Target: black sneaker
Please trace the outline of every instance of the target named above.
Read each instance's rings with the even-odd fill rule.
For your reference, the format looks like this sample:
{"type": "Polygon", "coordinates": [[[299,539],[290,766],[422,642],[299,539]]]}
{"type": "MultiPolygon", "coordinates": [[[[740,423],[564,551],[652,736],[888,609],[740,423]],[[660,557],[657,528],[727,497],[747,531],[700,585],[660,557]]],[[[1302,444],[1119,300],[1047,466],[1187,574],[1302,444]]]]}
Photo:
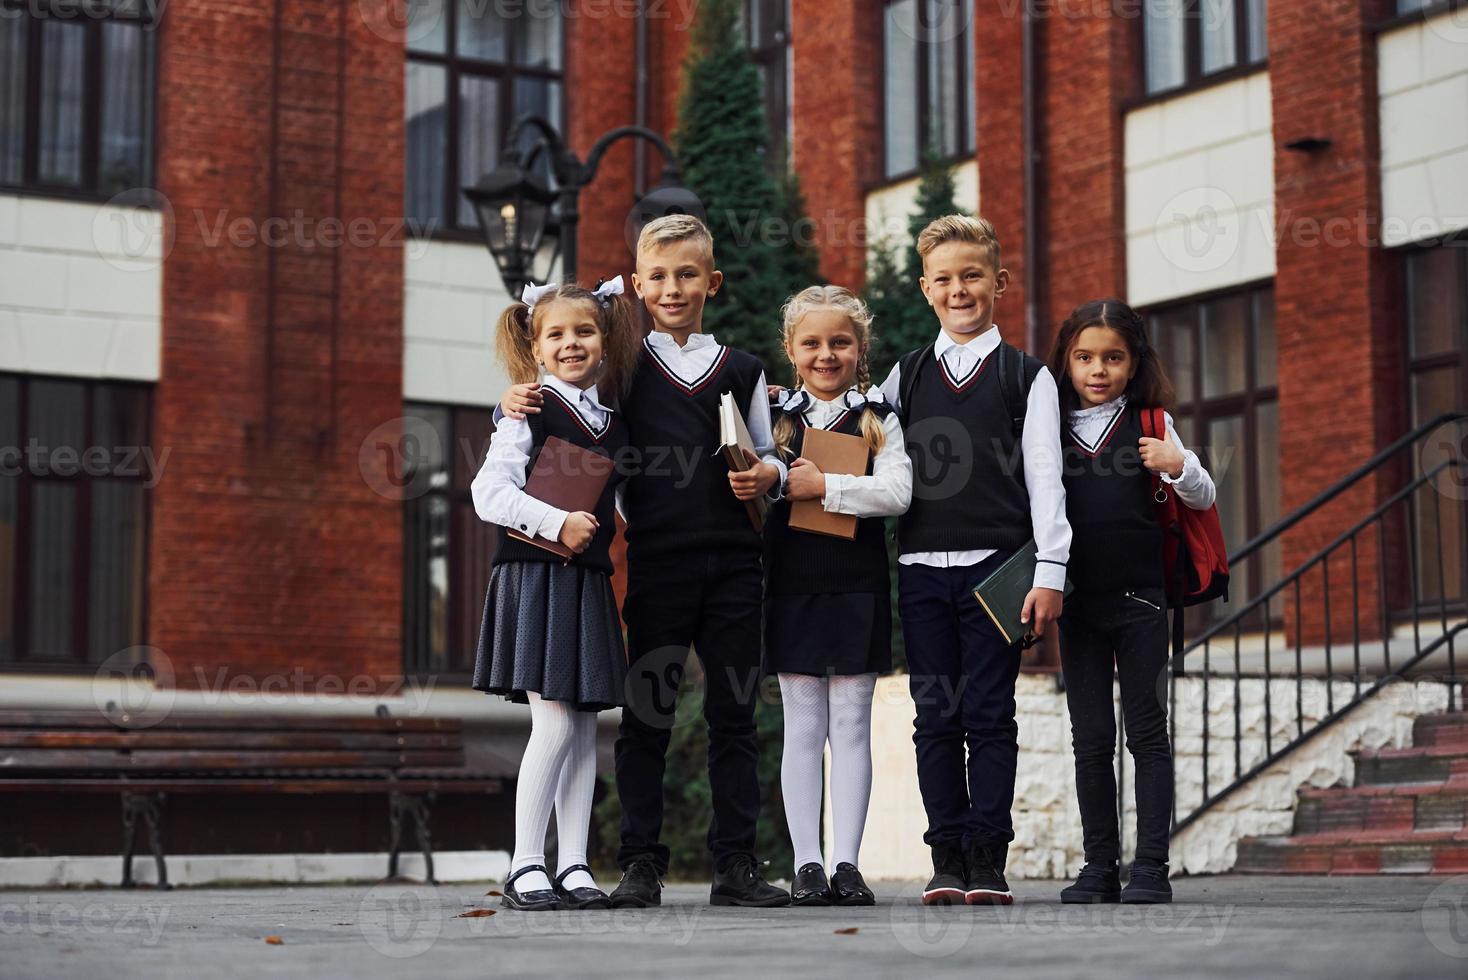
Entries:
{"type": "Polygon", "coordinates": [[[660,906],[661,881],[652,859],[643,858],[635,860],[625,869],[621,881],[611,894],[610,900],[612,908],[643,908],[660,906]]]}
{"type": "Polygon", "coordinates": [[[1172,892],[1168,878],[1168,863],[1147,859],[1137,859],[1132,863],[1127,886],[1120,892],[1120,902],[1131,904],[1163,904],[1172,902],[1172,892]]]}
{"type": "Polygon", "coordinates": [[[1013,897],[1003,873],[1007,857],[1007,843],[985,844],[974,842],[966,847],[967,868],[965,900],[968,905],[1011,905],[1013,897]]]}
{"type": "Polygon", "coordinates": [[[828,906],[832,904],[832,891],[823,868],[819,863],[811,862],[799,868],[790,888],[791,906],[828,906]]]}
{"type": "Polygon", "coordinates": [[[833,897],[833,904],[840,906],[875,906],[875,897],[873,892],[866,884],[859,870],[849,862],[838,863],[836,870],[830,880],[833,897]]]}
{"type": "Polygon", "coordinates": [[[1080,871],[1075,882],[1061,891],[1062,904],[1088,904],[1115,903],[1120,901],[1121,891],[1119,865],[1114,862],[1087,862],[1080,871]]]}
{"type": "Polygon", "coordinates": [[[952,905],[964,903],[966,890],[964,849],[959,841],[944,841],[931,846],[934,873],[923,892],[921,902],[925,905],[952,905]]]}
{"type": "Polygon", "coordinates": [[[762,907],[787,907],[791,901],[790,893],[765,881],[753,856],[741,853],[728,859],[725,868],[721,871],[716,870],[710,893],[710,904],[717,906],[762,907]]]}

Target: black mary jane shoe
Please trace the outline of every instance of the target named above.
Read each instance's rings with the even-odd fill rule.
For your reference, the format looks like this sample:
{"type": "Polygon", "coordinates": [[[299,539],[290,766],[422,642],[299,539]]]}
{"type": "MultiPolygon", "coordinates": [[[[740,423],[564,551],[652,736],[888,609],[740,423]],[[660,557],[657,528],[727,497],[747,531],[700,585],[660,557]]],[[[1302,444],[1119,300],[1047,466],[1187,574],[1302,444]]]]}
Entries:
{"type": "Polygon", "coordinates": [[[828,906],[832,904],[833,895],[823,868],[819,863],[811,862],[804,865],[797,871],[790,890],[790,905],[795,906],[828,906]]]}
{"type": "Polygon", "coordinates": [[[572,910],[607,909],[611,908],[611,899],[603,890],[593,886],[584,886],[572,889],[565,888],[563,882],[567,876],[577,871],[584,871],[591,875],[591,869],[586,864],[576,864],[559,873],[554,880],[554,888],[561,901],[564,908],[572,910]]]}
{"type": "Polygon", "coordinates": [[[859,870],[850,862],[841,862],[837,867],[831,878],[831,889],[833,896],[833,904],[840,906],[875,906],[875,894],[866,884],[859,870]]]}
{"type": "Polygon", "coordinates": [[[521,911],[549,911],[563,908],[562,900],[554,889],[539,889],[522,892],[515,888],[514,882],[531,871],[539,871],[549,876],[548,870],[542,865],[531,865],[520,869],[509,876],[504,883],[501,905],[506,908],[521,911]]]}

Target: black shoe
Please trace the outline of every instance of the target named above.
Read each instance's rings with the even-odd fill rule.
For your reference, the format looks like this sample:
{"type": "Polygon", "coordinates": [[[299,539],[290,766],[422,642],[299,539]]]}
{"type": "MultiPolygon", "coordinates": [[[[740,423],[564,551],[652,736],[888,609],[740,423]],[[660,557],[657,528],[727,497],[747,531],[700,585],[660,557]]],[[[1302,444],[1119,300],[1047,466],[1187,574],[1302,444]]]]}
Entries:
{"type": "Polygon", "coordinates": [[[966,888],[964,851],[960,841],[943,841],[931,846],[934,873],[923,892],[921,900],[923,905],[952,905],[964,903],[966,888]]]}
{"type": "Polygon", "coordinates": [[[716,869],[710,895],[710,904],[717,906],[763,907],[787,907],[791,901],[790,893],[765,881],[752,855],[740,854],[729,858],[723,872],[716,869]]]}
{"type": "Polygon", "coordinates": [[[565,908],[573,910],[606,909],[611,907],[611,901],[608,895],[599,888],[591,886],[584,886],[572,889],[566,889],[563,884],[564,878],[576,871],[584,871],[590,874],[591,870],[586,864],[576,864],[559,873],[554,880],[554,887],[565,908]]]}
{"type": "Polygon", "coordinates": [[[790,905],[795,906],[828,906],[832,904],[833,894],[823,868],[819,863],[812,862],[804,865],[797,872],[790,889],[790,905]]]}
{"type": "Polygon", "coordinates": [[[859,870],[850,862],[841,862],[831,878],[831,888],[834,904],[840,906],[875,906],[875,895],[866,884],[859,870]]]}
{"type": "Polygon", "coordinates": [[[1137,859],[1132,863],[1127,886],[1120,892],[1120,902],[1131,904],[1163,904],[1172,902],[1172,892],[1168,878],[1168,863],[1147,859],[1137,859]]]}
{"type": "Polygon", "coordinates": [[[547,869],[542,865],[531,865],[522,868],[510,875],[504,883],[501,903],[503,907],[521,911],[543,911],[558,910],[563,907],[561,899],[554,889],[539,889],[523,892],[515,888],[514,882],[531,871],[539,871],[549,876],[547,869]]]}
{"type": "Polygon", "coordinates": [[[982,844],[978,842],[971,842],[966,849],[966,881],[965,902],[970,905],[1011,905],[1013,897],[1003,873],[1007,857],[1007,843],[982,844]]]}
{"type": "Polygon", "coordinates": [[[620,883],[609,896],[612,908],[643,908],[660,906],[661,882],[652,859],[642,858],[633,861],[625,870],[620,883]]]}
{"type": "Polygon", "coordinates": [[[1063,904],[1088,904],[1115,903],[1120,901],[1121,891],[1119,865],[1115,862],[1087,862],[1080,871],[1074,883],[1062,890],[1060,897],[1063,904]]]}

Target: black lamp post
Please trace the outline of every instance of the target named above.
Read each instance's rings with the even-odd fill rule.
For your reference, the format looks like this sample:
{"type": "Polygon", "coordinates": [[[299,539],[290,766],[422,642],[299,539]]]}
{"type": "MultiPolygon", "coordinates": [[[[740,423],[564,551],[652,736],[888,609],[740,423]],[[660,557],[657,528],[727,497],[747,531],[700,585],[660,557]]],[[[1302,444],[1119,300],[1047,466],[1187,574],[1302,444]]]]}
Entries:
{"type": "Polygon", "coordinates": [[[526,282],[536,279],[544,282],[559,250],[563,281],[573,281],[576,275],[580,190],[592,181],[609,146],[623,138],[638,138],[653,143],[663,155],[664,165],[660,183],[641,200],[635,215],[643,222],[664,213],[701,213],[699,202],[682,184],[670,147],[660,135],[644,127],[628,126],[610,130],[595,142],[585,162],[579,160],[548,121],[538,115],[519,118],[509,132],[501,165],[463,192],[473,205],[487,245],[512,296],[518,296],[526,282]],[[532,170],[537,154],[546,152],[555,186],[551,187],[532,170]],[[539,138],[523,156],[518,147],[520,135],[529,127],[539,131],[539,138]]]}

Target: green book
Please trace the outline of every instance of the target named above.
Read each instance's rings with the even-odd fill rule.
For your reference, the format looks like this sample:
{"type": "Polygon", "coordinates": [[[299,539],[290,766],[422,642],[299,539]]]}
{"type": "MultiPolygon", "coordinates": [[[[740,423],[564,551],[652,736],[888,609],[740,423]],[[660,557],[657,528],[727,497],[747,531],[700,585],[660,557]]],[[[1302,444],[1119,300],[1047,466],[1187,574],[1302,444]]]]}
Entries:
{"type": "MultiPolygon", "coordinates": [[[[973,587],[974,595],[1009,645],[1019,644],[1026,639],[1030,629],[1020,621],[1025,599],[1032,587],[1037,563],[1037,544],[1032,538],[982,581],[973,587]]],[[[1068,596],[1074,589],[1068,577],[1064,584],[1063,595],[1068,596]]]]}

